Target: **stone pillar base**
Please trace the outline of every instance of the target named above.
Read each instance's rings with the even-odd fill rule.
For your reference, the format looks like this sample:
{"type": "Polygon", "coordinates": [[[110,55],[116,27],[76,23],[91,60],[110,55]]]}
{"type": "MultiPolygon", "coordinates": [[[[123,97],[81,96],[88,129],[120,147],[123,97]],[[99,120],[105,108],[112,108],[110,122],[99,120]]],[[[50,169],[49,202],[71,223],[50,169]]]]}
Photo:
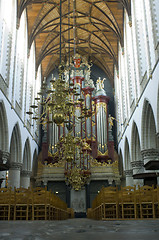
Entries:
{"type": "Polygon", "coordinates": [[[10,187],[15,188],[13,187],[19,188],[20,186],[20,176],[21,168],[22,164],[20,163],[14,163],[14,162],[10,164],[10,167],[8,177],[8,187],[10,187]]]}
{"type": "Polygon", "coordinates": [[[23,170],[21,173],[21,178],[20,183],[21,187],[26,188],[30,187],[30,179],[31,171],[23,170]]]}
{"type": "Polygon", "coordinates": [[[134,185],[133,176],[132,178],[133,172],[133,170],[125,170],[126,182],[126,186],[133,186],[134,185]]]}

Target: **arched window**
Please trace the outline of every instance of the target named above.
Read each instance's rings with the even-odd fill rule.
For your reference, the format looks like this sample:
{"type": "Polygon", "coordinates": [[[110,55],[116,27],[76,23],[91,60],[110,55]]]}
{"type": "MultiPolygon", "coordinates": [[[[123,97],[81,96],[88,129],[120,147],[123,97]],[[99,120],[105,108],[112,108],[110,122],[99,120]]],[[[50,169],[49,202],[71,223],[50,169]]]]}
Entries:
{"type": "Polygon", "coordinates": [[[150,2],[152,9],[152,15],[153,27],[153,31],[155,39],[155,48],[158,52],[159,50],[159,16],[158,12],[159,6],[159,1],[157,0],[151,0],[150,2]]]}
{"type": "Polygon", "coordinates": [[[132,33],[132,29],[129,25],[129,19],[127,14],[125,11],[124,26],[124,39],[125,45],[124,52],[126,69],[123,69],[123,72],[125,72],[125,84],[128,84],[127,91],[128,94],[127,99],[130,105],[130,107],[132,106],[135,96],[135,82],[134,65],[134,60],[133,45],[134,45],[132,33]]]}
{"type": "Polygon", "coordinates": [[[26,75],[25,72],[26,72],[27,60],[27,26],[26,15],[25,11],[24,11],[21,17],[20,22],[20,26],[17,33],[17,39],[16,58],[16,65],[15,72],[16,90],[16,105],[17,103],[19,107],[22,108],[23,97],[24,93],[24,83],[26,75]]]}
{"type": "MultiPolygon", "coordinates": [[[[30,50],[30,53],[28,61],[28,66],[27,79],[27,83],[26,100],[26,111],[30,110],[29,109],[29,106],[34,102],[35,94],[35,81],[36,77],[35,68],[35,44],[33,43],[30,50]]],[[[27,127],[29,127],[30,128],[32,123],[31,120],[31,115],[30,118],[27,114],[27,127]]]]}
{"type": "Polygon", "coordinates": [[[144,26],[144,12],[142,4],[142,0],[137,0],[139,1],[134,1],[134,5],[135,19],[136,30],[137,38],[138,51],[139,57],[139,63],[140,79],[140,83],[141,85],[143,80],[144,82],[144,78],[146,74],[147,68],[147,63],[145,47],[146,45],[146,38],[144,26]]]}
{"type": "Polygon", "coordinates": [[[16,29],[16,0],[1,0],[0,11],[0,73],[3,80],[7,85],[8,87],[9,79],[10,61],[13,36],[13,30],[16,29]]]}

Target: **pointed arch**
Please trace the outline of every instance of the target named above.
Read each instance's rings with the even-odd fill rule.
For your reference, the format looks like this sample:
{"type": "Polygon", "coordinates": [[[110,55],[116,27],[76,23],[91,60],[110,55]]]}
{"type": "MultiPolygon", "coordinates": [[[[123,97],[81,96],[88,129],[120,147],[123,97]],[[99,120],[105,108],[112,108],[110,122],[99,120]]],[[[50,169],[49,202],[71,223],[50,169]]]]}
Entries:
{"type": "Polygon", "coordinates": [[[18,163],[22,163],[22,144],[20,130],[19,125],[20,124],[16,123],[13,129],[10,143],[10,154],[11,156],[10,161],[11,163],[15,162],[18,163]]]}
{"type": "Polygon", "coordinates": [[[29,139],[28,137],[25,143],[23,154],[23,161],[22,170],[25,170],[30,171],[31,169],[31,151],[29,139]]]}
{"type": "Polygon", "coordinates": [[[158,90],[157,103],[157,130],[159,134],[159,87],[158,85],[158,90]]]}
{"type": "Polygon", "coordinates": [[[8,122],[5,106],[3,101],[0,101],[0,150],[7,152],[8,152],[8,122]]]}
{"type": "Polygon", "coordinates": [[[151,106],[151,105],[148,100],[145,100],[144,102],[142,114],[142,127],[141,125],[142,132],[142,149],[151,149],[151,148],[155,149],[157,146],[156,128],[154,115],[153,110],[151,106]]]}
{"type": "Polygon", "coordinates": [[[35,177],[36,177],[38,168],[38,156],[36,148],[34,151],[33,158],[32,171],[32,176],[35,177]]]}
{"type": "Polygon", "coordinates": [[[131,150],[132,162],[137,161],[142,161],[141,148],[140,140],[139,135],[138,129],[136,124],[137,123],[133,122],[132,130],[131,139],[131,150]]]}
{"type": "Polygon", "coordinates": [[[119,155],[119,174],[122,175],[124,174],[123,159],[123,155],[121,150],[120,148],[119,155]]]}
{"type": "Polygon", "coordinates": [[[126,170],[130,170],[131,168],[131,161],[130,154],[129,145],[127,137],[126,137],[125,141],[124,154],[125,164],[125,168],[126,170]]]}

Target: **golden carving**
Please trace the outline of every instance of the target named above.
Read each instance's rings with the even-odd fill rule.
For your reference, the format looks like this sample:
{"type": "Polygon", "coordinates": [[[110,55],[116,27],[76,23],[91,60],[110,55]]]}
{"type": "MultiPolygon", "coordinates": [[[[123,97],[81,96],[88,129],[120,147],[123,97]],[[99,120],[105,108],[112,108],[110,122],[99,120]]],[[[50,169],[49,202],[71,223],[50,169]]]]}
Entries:
{"type": "Polygon", "coordinates": [[[102,152],[98,150],[98,156],[108,156],[108,150],[104,153],[102,153],[102,152]]]}
{"type": "Polygon", "coordinates": [[[86,94],[85,97],[85,99],[89,98],[90,100],[90,94],[86,94]]]}
{"type": "Polygon", "coordinates": [[[87,180],[90,175],[89,173],[85,173],[80,170],[82,169],[78,169],[76,166],[72,169],[71,170],[71,171],[67,173],[66,177],[66,181],[68,181],[71,186],[72,186],[74,190],[79,191],[82,187],[83,186],[85,185],[87,180]]]}
{"type": "Polygon", "coordinates": [[[104,108],[105,113],[107,113],[107,107],[106,103],[102,102],[100,102],[96,104],[96,113],[102,108],[104,108]]]}
{"type": "Polygon", "coordinates": [[[46,166],[51,167],[53,168],[54,167],[58,168],[56,167],[65,167],[65,161],[61,160],[57,161],[59,162],[53,164],[51,163],[46,166]]]}
{"type": "Polygon", "coordinates": [[[103,78],[103,80],[101,80],[100,76],[97,81],[97,90],[104,89],[104,81],[107,79],[103,78]]]}
{"type": "Polygon", "coordinates": [[[119,175],[118,161],[116,161],[112,163],[111,164],[111,160],[108,160],[108,163],[104,162],[103,163],[99,162],[95,159],[91,159],[93,160],[90,160],[90,163],[91,167],[107,167],[111,168],[113,172],[115,175],[119,175]]]}
{"type": "Polygon", "coordinates": [[[104,166],[108,166],[111,165],[105,162],[102,163],[97,161],[96,159],[92,159],[91,161],[90,159],[90,163],[91,167],[99,167],[104,166]]]}

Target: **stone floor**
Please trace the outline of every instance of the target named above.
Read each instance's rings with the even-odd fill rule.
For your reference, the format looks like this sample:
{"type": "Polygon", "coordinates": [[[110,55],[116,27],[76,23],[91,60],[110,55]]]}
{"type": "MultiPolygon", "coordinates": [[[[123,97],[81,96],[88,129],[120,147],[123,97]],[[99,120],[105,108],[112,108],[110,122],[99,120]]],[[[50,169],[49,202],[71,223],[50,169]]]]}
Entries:
{"type": "Polygon", "coordinates": [[[84,218],[78,218],[61,221],[7,221],[0,221],[0,240],[62,240],[122,240],[159,240],[159,220],[143,220],[105,221],[99,221],[91,220],[84,218]]]}

